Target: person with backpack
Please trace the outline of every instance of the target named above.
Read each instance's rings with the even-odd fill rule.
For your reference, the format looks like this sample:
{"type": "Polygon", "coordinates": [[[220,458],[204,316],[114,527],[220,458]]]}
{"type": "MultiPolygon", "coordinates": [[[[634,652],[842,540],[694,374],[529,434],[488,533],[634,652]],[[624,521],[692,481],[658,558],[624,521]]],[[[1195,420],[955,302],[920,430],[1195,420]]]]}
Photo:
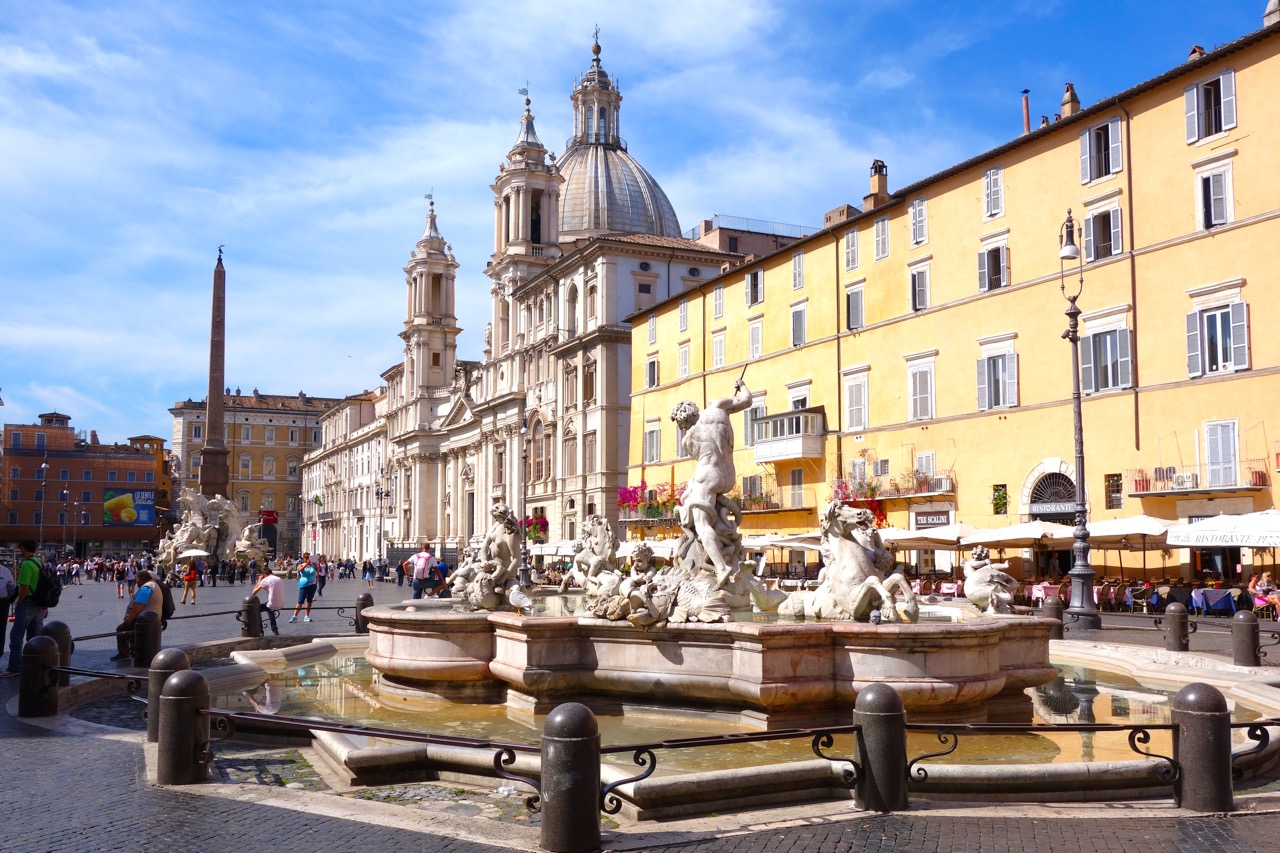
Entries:
{"type": "Polygon", "coordinates": [[[47,590],[50,579],[56,580],[36,555],[37,543],[27,538],[19,543],[22,557],[17,579],[17,589],[14,621],[10,636],[10,655],[7,669],[0,673],[0,677],[13,677],[20,673],[22,649],[27,640],[41,633],[48,605],[38,602],[36,595],[43,583],[47,590]]]}
{"type": "Polygon", "coordinates": [[[115,628],[118,653],[110,659],[116,661],[129,659],[132,655],[133,625],[138,615],[145,611],[154,612],[163,624],[164,598],[162,590],[149,571],[140,568],[136,573],[137,590],[128,604],[123,622],[115,628]]]}

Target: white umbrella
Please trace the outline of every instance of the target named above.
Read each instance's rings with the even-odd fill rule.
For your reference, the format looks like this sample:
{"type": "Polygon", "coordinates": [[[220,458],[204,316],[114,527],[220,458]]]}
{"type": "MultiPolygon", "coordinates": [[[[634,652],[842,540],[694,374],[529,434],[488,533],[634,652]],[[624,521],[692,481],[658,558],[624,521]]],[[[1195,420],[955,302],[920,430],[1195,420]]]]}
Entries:
{"type": "Polygon", "coordinates": [[[882,541],[903,550],[928,550],[951,549],[958,547],[961,541],[967,537],[974,536],[988,531],[960,522],[955,522],[944,526],[911,530],[905,530],[894,528],[884,528],[879,531],[882,541]]]}
{"type": "Polygon", "coordinates": [[[821,538],[817,533],[798,533],[775,537],[773,541],[772,547],[796,550],[808,550],[815,551],[819,550],[821,538]]]}
{"type": "Polygon", "coordinates": [[[1168,531],[1167,544],[1174,546],[1203,547],[1236,547],[1267,548],[1280,546],[1280,511],[1272,509],[1241,515],[1221,515],[1191,524],[1172,528],[1168,531]]]}
{"type": "Polygon", "coordinates": [[[210,556],[208,552],[200,549],[189,549],[178,555],[178,559],[187,559],[199,557],[205,557],[210,556]]]}
{"type": "Polygon", "coordinates": [[[1026,548],[1041,545],[1048,547],[1069,547],[1073,541],[1073,528],[1063,525],[1036,520],[1003,528],[983,530],[971,536],[962,538],[960,544],[965,546],[980,545],[994,545],[1000,548],[1026,548]]]}
{"type": "Polygon", "coordinates": [[[1089,537],[1091,546],[1103,548],[1122,548],[1130,550],[1146,550],[1165,548],[1166,536],[1171,527],[1180,526],[1175,522],[1141,514],[1134,516],[1088,522],[1089,537]]]}

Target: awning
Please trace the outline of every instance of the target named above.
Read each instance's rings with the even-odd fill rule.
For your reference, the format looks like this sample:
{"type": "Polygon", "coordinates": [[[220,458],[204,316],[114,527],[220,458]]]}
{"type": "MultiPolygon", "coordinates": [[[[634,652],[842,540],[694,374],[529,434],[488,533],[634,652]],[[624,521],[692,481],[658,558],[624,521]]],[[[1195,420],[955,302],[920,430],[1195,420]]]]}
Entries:
{"type": "Polygon", "coordinates": [[[1002,528],[983,530],[971,536],[962,538],[960,544],[965,546],[982,545],[995,546],[999,548],[1028,548],[1038,546],[1057,548],[1069,548],[1073,542],[1073,528],[1067,526],[1037,520],[1002,528]]]}
{"type": "Polygon", "coordinates": [[[1280,546],[1280,511],[1272,509],[1241,515],[1221,515],[1187,525],[1171,528],[1167,535],[1167,544],[1171,546],[1198,547],[1236,547],[1267,548],[1280,546]]]}

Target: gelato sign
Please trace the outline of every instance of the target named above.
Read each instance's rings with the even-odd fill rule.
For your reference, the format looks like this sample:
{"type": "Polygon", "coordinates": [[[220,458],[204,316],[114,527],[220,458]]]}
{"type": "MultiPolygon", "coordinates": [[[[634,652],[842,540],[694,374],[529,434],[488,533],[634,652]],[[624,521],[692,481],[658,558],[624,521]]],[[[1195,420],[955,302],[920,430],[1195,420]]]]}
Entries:
{"type": "Polygon", "coordinates": [[[156,518],[155,505],[156,491],[152,489],[107,489],[104,493],[102,518],[104,526],[154,526],[156,518]]]}

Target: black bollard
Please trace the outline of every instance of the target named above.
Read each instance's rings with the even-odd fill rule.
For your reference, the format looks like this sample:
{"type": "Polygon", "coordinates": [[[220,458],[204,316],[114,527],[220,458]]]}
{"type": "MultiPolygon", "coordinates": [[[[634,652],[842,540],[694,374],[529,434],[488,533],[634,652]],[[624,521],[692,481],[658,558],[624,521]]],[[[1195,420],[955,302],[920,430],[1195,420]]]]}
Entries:
{"type": "Polygon", "coordinates": [[[1233,663],[1238,666],[1249,666],[1254,667],[1261,666],[1260,643],[1260,629],[1256,615],[1250,611],[1240,611],[1233,615],[1231,622],[1233,655],[1233,663]]]}
{"type": "Polygon", "coordinates": [[[261,608],[261,603],[255,594],[244,599],[239,617],[242,624],[241,631],[241,637],[255,638],[263,636],[261,608]]]}
{"type": "Polygon", "coordinates": [[[540,848],[553,853],[591,853],[600,849],[600,739],[598,725],[592,712],[585,705],[569,702],[558,706],[547,716],[541,739],[541,823],[540,848]]]}
{"type": "Polygon", "coordinates": [[[200,712],[209,708],[210,702],[208,683],[203,675],[193,669],[174,672],[166,680],[159,699],[159,715],[157,765],[157,783],[161,785],[183,785],[204,783],[208,777],[209,717],[200,712]]]}
{"type": "Polygon", "coordinates": [[[176,672],[190,669],[190,662],[187,654],[180,649],[171,648],[162,650],[152,659],[148,673],[147,732],[146,742],[157,743],[159,738],[159,721],[160,717],[159,704],[164,685],[170,675],[176,672]]]}
{"type": "Polygon", "coordinates": [[[38,635],[27,641],[22,650],[18,700],[18,717],[55,716],[58,712],[58,690],[56,674],[51,669],[58,666],[59,656],[58,646],[55,640],[45,635],[38,635]]]}
{"type": "Polygon", "coordinates": [[[1064,609],[1062,600],[1056,596],[1044,598],[1043,611],[1043,617],[1057,620],[1058,624],[1052,627],[1050,633],[1050,639],[1063,639],[1063,615],[1064,609]]]}
{"type": "Polygon", "coordinates": [[[356,600],[356,620],[355,631],[359,634],[368,634],[368,621],[363,616],[363,610],[374,605],[373,595],[367,591],[359,594],[356,600]]]}
{"type": "Polygon", "coordinates": [[[1186,607],[1178,602],[1172,602],[1165,608],[1164,615],[1166,650],[1178,652],[1187,652],[1189,647],[1188,618],[1186,607]]]}
{"type": "Polygon", "coordinates": [[[1174,757],[1180,771],[1174,785],[1175,804],[1182,808],[1200,812],[1223,812],[1233,810],[1231,718],[1224,696],[1215,688],[1205,683],[1194,683],[1182,688],[1173,701],[1171,719],[1175,726],[1174,757]]]}
{"type": "Polygon", "coordinates": [[[159,615],[152,611],[143,610],[136,616],[133,625],[133,665],[137,667],[148,667],[155,656],[161,648],[162,627],[159,615]]]}
{"type": "MultiPolygon", "coordinates": [[[[54,620],[45,623],[41,633],[54,639],[59,649],[59,667],[69,667],[71,663],[71,657],[74,646],[69,626],[60,621],[54,620]]],[[[70,673],[57,673],[59,687],[70,686],[70,673]]]]}
{"type": "Polygon", "coordinates": [[[896,691],[887,684],[874,683],[861,690],[856,697],[853,722],[862,726],[857,738],[861,767],[855,794],[855,802],[860,808],[885,813],[908,809],[906,735],[906,725],[903,701],[896,691]]]}

